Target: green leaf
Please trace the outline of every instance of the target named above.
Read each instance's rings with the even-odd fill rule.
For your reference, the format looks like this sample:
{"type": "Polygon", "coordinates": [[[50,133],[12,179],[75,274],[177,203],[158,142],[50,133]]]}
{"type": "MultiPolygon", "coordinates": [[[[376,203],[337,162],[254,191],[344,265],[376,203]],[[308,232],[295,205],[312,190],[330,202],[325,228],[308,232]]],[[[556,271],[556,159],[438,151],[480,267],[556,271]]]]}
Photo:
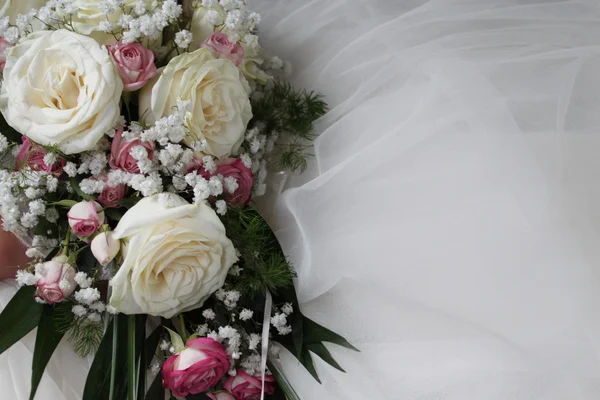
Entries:
{"type": "Polygon", "coordinates": [[[112,220],[116,222],[120,221],[124,213],[123,211],[116,208],[107,208],[105,209],[104,210],[105,214],[112,220]]]}
{"type": "Polygon", "coordinates": [[[175,353],[178,353],[182,351],[185,347],[183,340],[176,332],[170,329],[165,327],[169,333],[170,335],[171,341],[175,351],[175,353]]]}
{"type": "Polygon", "coordinates": [[[311,320],[304,316],[304,327],[305,331],[304,342],[309,343],[330,342],[347,348],[356,351],[360,351],[352,345],[344,338],[338,334],[326,328],[311,320]]]}
{"type": "Polygon", "coordinates": [[[301,356],[299,360],[302,364],[313,377],[317,382],[321,383],[321,381],[317,373],[311,356],[307,348],[303,348],[301,356]]]}
{"type": "Polygon", "coordinates": [[[6,306],[0,315],[0,354],[1,354],[35,328],[39,323],[43,308],[42,304],[35,302],[33,298],[35,287],[29,286],[25,286],[20,289],[17,292],[6,306]]]}
{"type": "Polygon", "coordinates": [[[321,343],[312,343],[306,345],[306,348],[318,356],[330,365],[335,368],[342,372],[346,372],[333,358],[331,354],[325,346],[321,343]]]}
{"type": "Polygon", "coordinates": [[[277,363],[269,361],[267,363],[269,369],[275,378],[276,380],[276,384],[279,389],[273,397],[282,399],[283,400],[300,400],[300,398],[289,381],[280,369],[277,363]]]}
{"type": "MultiPolygon", "coordinates": [[[[39,323],[36,337],[32,365],[31,389],[29,399],[33,400],[43,374],[48,363],[57,346],[64,336],[64,332],[60,332],[55,322],[55,307],[47,305],[43,309],[39,323]]],[[[61,305],[57,305],[56,307],[61,307],[61,305]]]]}
{"type": "Polygon", "coordinates": [[[106,332],[93,361],[88,374],[83,395],[82,400],[105,400],[109,398],[113,340],[116,340],[117,347],[115,364],[116,368],[114,394],[113,400],[118,400],[125,399],[127,395],[127,375],[126,370],[127,360],[127,329],[119,329],[117,337],[113,339],[113,325],[116,321],[121,328],[127,326],[127,316],[122,314],[118,314],[112,320],[107,328],[106,332]]]}
{"type": "Polygon", "coordinates": [[[144,400],[164,400],[165,391],[162,385],[162,377],[160,372],[155,378],[153,382],[147,392],[144,400]]]}
{"type": "Polygon", "coordinates": [[[55,202],[49,204],[63,207],[67,208],[70,208],[77,204],[77,202],[73,200],[64,199],[66,200],[62,200],[55,202]]]}
{"type": "Polygon", "coordinates": [[[70,182],[71,186],[78,196],[85,200],[94,200],[94,197],[85,193],[82,191],[76,178],[71,178],[70,182]]]}
{"type": "Polygon", "coordinates": [[[138,197],[132,196],[125,199],[118,201],[118,204],[124,207],[129,208],[133,207],[136,204],[141,200],[141,197],[138,197]]]}
{"type": "Polygon", "coordinates": [[[13,142],[20,143],[22,135],[9,125],[2,114],[0,114],[0,133],[4,135],[10,142],[13,142]]]}
{"type": "Polygon", "coordinates": [[[186,397],[187,400],[210,400],[210,398],[204,393],[199,393],[201,394],[191,395],[186,397]]]}

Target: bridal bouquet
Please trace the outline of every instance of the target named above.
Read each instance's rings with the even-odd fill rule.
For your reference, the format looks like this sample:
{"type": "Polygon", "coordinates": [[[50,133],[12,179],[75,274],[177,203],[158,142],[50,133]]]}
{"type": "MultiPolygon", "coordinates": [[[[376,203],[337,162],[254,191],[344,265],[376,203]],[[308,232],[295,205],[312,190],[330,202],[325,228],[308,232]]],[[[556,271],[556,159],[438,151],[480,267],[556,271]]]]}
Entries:
{"type": "Polygon", "coordinates": [[[26,241],[32,262],[15,277],[21,288],[0,315],[0,354],[37,326],[32,372],[31,399],[58,343],[66,337],[81,356],[94,355],[82,399],[159,399],[181,397],[219,400],[294,399],[298,397],[276,363],[280,347],[288,349],[317,380],[311,352],[341,370],[323,343],[330,342],[353,348],[345,339],[302,315],[293,285],[294,272],[267,223],[252,204],[268,190],[268,171],[303,171],[315,121],[327,111],[319,94],[293,89],[285,80],[290,66],[277,57],[265,57],[256,34],[260,16],[247,10],[244,0],[176,1],[172,0],[19,0],[20,13],[6,11],[0,22],[0,67],[3,73],[0,94],[0,212],[4,229],[26,241]]]}

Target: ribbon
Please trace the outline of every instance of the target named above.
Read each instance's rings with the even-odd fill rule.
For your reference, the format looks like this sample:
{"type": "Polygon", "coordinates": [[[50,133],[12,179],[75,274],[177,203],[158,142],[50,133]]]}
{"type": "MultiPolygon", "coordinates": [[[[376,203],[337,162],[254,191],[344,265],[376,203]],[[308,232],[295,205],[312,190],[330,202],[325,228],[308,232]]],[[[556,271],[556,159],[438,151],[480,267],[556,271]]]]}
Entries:
{"type": "Polygon", "coordinates": [[[265,381],[266,367],[268,355],[269,342],[270,320],[272,309],[272,298],[271,294],[267,289],[266,294],[265,308],[263,320],[261,354],[261,380],[262,384],[261,391],[261,400],[264,400],[265,394],[265,381]]]}

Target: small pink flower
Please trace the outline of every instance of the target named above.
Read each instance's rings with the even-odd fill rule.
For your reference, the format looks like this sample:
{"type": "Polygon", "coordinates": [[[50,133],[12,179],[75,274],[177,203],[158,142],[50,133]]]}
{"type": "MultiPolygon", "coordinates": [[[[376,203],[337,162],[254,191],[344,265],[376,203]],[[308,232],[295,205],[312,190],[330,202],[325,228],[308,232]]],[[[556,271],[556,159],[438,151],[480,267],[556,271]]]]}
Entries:
{"type": "Polygon", "coordinates": [[[11,46],[8,41],[7,41],[2,37],[0,37],[0,70],[1,72],[4,68],[6,61],[7,56],[6,55],[7,50],[11,47],[11,46]]]}
{"type": "Polygon", "coordinates": [[[236,399],[233,395],[228,392],[224,391],[220,391],[220,392],[211,393],[207,393],[207,396],[212,400],[236,400],[236,399]]]}
{"type": "Polygon", "coordinates": [[[121,169],[127,172],[136,174],[140,173],[138,162],[130,153],[133,148],[137,146],[142,146],[147,150],[149,159],[153,159],[155,146],[153,142],[145,142],[139,139],[136,139],[127,141],[122,138],[123,131],[123,127],[121,127],[114,136],[111,147],[111,153],[109,159],[109,164],[112,169],[121,169]]]}
{"type": "Polygon", "coordinates": [[[188,341],[184,350],[179,353],[172,356],[164,363],[162,368],[163,386],[170,389],[175,395],[183,397],[208,391],[216,385],[230,368],[230,363],[226,352],[221,344],[210,338],[196,338],[188,341]]]}
{"type": "MultiPolygon", "coordinates": [[[[233,395],[236,400],[259,400],[261,395],[262,384],[260,375],[254,376],[248,374],[242,370],[238,370],[236,376],[229,377],[224,384],[224,388],[233,395]]],[[[265,375],[265,394],[273,394],[275,391],[275,378],[270,375],[265,375]]]]}
{"type": "Polygon", "coordinates": [[[157,74],[157,69],[154,63],[154,55],[152,51],[146,48],[140,42],[135,42],[123,45],[120,41],[108,46],[106,46],[118,69],[124,85],[124,91],[134,91],[139,89],[157,74]]]}
{"type": "Polygon", "coordinates": [[[242,47],[239,43],[231,43],[226,33],[218,32],[213,32],[199,47],[210,49],[217,53],[219,58],[223,58],[228,59],[233,62],[237,66],[239,66],[243,60],[244,55],[244,51],[242,47]]]}
{"type": "Polygon", "coordinates": [[[40,267],[36,267],[35,275],[37,279],[35,296],[43,300],[49,304],[59,303],[72,293],[76,287],[76,283],[74,278],[76,273],[75,269],[67,263],[67,258],[63,256],[59,256],[50,261],[43,263],[40,267]]]}
{"type": "Polygon", "coordinates": [[[195,158],[186,170],[186,174],[195,171],[201,176],[207,179],[215,175],[221,175],[225,178],[230,177],[236,180],[238,187],[233,193],[228,193],[225,187],[224,193],[230,205],[247,205],[251,199],[253,180],[253,175],[250,169],[245,166],[240,158],[224,160],[218,163],[214,174],[210,174],[204,167],[201,158],[195,158]]]}
{"type": "Polygon", "coordinates": [[[67,214],[69,224],[73,232],[79,237],[85,238],[94,234],[105,221],[105,215],[102,210],[102,206],[94,201],[83,201],[74,205],[73,205],[67,214]]]}
{"type": "Polygon", "coordinates": [[[118,202],[124,198],[126,193],[127,186],[125,184],[121,184],[116,186],[109,186],[108,183],[100,194],[98,198],[98,202],[102,205],[107,208],[116,208],[120,206],[118,202]]]}
{"type": "Polygon", "coordinates": [[[15,170],[20,170],[25,167],[28,167],[36,171],[45,171],[57,177],[62,174],[65,163],[64,159],[58,158],[53,165],[49,166],[44,162],[44,158],[48,152],[39,145],[29,140],[26,136],[22,136],[22,143],[16,156],[15,170]]]}

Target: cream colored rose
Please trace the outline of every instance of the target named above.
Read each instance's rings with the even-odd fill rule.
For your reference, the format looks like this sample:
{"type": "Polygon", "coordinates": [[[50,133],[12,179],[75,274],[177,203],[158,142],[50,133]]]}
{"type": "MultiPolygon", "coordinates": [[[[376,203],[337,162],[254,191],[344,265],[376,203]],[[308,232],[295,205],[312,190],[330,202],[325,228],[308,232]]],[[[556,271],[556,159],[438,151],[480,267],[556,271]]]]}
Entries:
{"type": "MultiPolygon", "coordinates": [[[[72,18],[73,25],[76,31],[96,39],[99,43],[108,45],[116,41],[115,37],[109,33],[104,32],[100,30],[100,23],[107,20],[112,23],[116,23],[123,14],[122,8],[118,7],[114,7],[114,12],[107,14],[102,11],[102,1],[96,0],[74,0],[74,4],[78,10],[72,18]]],[[[137,0],[123,0],[123,5],[127,10],[134,6],[137,0]]],[[[152,4],[152,0],[144,0],[148,7],[152,4]]]]}
{"type": "Polygon", "coordinates": [[[44,6],[47,0],[0,0],[0,17],[9,16],[11,21],[11,22],[15,23],[15,19],[18,14],[25,14],[32,9],[38,9],[44,6]]]}
{"type": "Polygon", "coordinates": [[[92,39],[67,30],[34,32],[8,52],[4,73],[4,80],[0,94],[0,110],[9,124],[19,132],[41,145],[58,145],[61,151],[67,154],[73,154],[92,149],[101,137],[115,125],[120,114],[119,103],[123,87],[119,74],[106,50],[92,39]]]}
{"type": "Polygon", "coordinates": [[[195,143],[205,139],[207,144],[204,153],[223,159],[236,154],[243,140],[246,127],[252,116],[249,94],[250,89],[246,80],[231,61],[224,59],[215,59],[208,49],[200,49],[190,53],[185,53],[172,59],[157,78],[147,84],[140,92],[140,114],[148,124],[172,113],[178,99],[192,101],[192,110],[186,117],[185,124],[190,131],[184,142],[192,148],[195,143]]]}
{"type": "Polygon", "coordinates": [[[223,285],[229,268],[238,260],[232,242],[227,238],[224,226],[211,208],[203,202],[192,206],[180,197],[171,193],[169,201],[171,208],[165,207],[158,199],[158,195],[143,199],[133,207],[123,216],[114,232],[114,238],[125,239],[126,245],[123,251],[124,260],[118,271],[112,280],[112,292],[110,304],[125,314],[136,314],[143,313],[170,318],[181,312],[188,311],[200,307],[208,297],[223,285]]]}

